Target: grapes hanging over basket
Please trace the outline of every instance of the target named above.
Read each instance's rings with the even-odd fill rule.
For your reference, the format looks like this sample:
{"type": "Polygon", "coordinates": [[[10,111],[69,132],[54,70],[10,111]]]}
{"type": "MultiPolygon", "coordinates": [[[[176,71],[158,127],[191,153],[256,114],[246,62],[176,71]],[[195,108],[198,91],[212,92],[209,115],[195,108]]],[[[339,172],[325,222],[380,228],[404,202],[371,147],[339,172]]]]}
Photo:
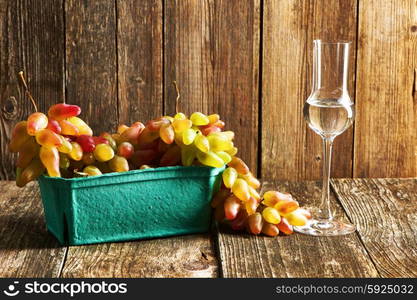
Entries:
{"type": "Polygon", "coordinates": [[[51,106],[46,114],[37,111],[36,104],[28,89],[22,73],[19,74],[36,111],[25,120],[18,122],[12,132],[9,148],[11,152],[18,153],[16,177],[16,183],[20,188],[45,173],[49,176],[70,178],[80,176],[97,176],[105,173],[118,172],[125,172],[130,170],[171,166],[206,166],[218,168],[226,167],[222,175],[222,186],[213,198],[211,203],[216,221],[229,223],[233,230],[245,230],[256,235],[262,233],[269,236],[275,236],[280,233],[293,234],[293,226],[303,226],[311,216],[308,211],[299,207],[299,203],[289,194],[273,191],[267,191],[261,196],[258,191],[261,183],[250,171],[247,165],[237,156],[238,150],[233,141],[235,135],[233,131],[225,130],[225,124],[217,114],[206,115],[200,112],[194,112],[188,118],[184,113],[178,112],[179,93],[177,88],[177,113],[173,116],[162,116],[146,123],[136,122],[130,125],[120,125],[115,133],[104,132],[95,137],[91,128],[79,117],[81,110],[80,106],[61,103],[51,106]]]}

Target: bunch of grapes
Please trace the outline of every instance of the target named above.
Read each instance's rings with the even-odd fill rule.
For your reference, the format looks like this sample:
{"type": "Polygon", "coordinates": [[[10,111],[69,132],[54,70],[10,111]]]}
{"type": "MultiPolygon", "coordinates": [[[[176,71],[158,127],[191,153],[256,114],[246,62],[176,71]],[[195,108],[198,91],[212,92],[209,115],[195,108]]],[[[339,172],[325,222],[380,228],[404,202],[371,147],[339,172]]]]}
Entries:
{"type": "Polygon", "coordinates": [[[18,152],[16,182],[19,187],[23,187],[29,182],[35,180],[45,172],[52,177],[61,177],[94,176],[112,172],[125,172],[130,170],[180,165],[184,166],[201,165],[219,168],[227,166],[222,175],[222,184],[218,193],[213,197],[212,204],[216,220],[229,223],[234,230],[246,230],[255,235],[262,233],[269,236],[293,233],[293,226],[303,226],[311,216],[307,210],[300,208],[298,202],[293,199],[291,195],[274,191],[268,191],[261,196],[258,191],[261,183],[250,171],[247,165],[236,155],[238,151],[233,142],[234,136],[233,131],[224,131],[225,124],[218,114],[205,115],[199,112],[194,113],[188,118],[184,113],[178,113],[173,116],[163,116],[145,123],[135,122],[131,126],[120,125],[115,133],[105,132],[95,137],[90,127],[79,117],[81,110],[79,106],[60,103],[50,107],[47,115],[37,111],[29,116],[27,120],[17,123],[13,130],[9,148],[11,152],[18,152]]]}

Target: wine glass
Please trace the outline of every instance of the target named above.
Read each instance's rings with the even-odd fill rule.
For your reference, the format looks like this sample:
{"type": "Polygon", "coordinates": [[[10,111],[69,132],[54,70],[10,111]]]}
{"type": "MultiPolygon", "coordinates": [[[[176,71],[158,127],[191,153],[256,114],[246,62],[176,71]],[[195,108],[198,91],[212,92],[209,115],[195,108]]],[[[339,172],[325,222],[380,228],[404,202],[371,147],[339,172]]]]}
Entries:
{"type": "Polygon", "coordinates": [[[323,181],[322,188],[321,203],[315,216],[304,226],[294,228],[295,231],[306,234],[318,236],[332,236],[348,234],[355,231],[354,225],[335,220],[332,212],[330,208],[329,187],[332,146],[335,137],[341,134],[352,125],[355,113],[354,109],[354,105],[349,96],[347,85],[349,49],[350,43],[346,42],[323,42],[320,40],[315,40],[313,54],[313,80],[312,91],[305,103],[303,111],[304,117],[310,128],[322,138],[323,142],[323,181]]]}

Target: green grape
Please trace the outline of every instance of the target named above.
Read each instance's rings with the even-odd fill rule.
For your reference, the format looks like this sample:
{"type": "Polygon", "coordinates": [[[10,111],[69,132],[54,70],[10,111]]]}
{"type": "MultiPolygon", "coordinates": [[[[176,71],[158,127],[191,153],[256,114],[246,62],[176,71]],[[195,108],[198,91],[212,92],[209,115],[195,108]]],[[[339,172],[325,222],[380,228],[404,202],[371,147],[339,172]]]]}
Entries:
{"type": "Polygon", "coordinates": [[[182,120],[187,118],[185,114],[183,113],[177,113],[174,117],[175,120],[182,120]]]}
{"type": "Polygon", "coordinates": [[[232,188],[238,176],[238,175],[237,171],[233,168],[229,167],[223,172],[222,176],[224,184],[227,188],[232,188]]]}
{"type": "Polygon", "coordinates": [[[96,168],[98,167],[91,165],[86,166],[83,170],[83,174],[84,173],[88,174],[88,176],[93,176],[102,175],[102,173],[99,168],[96,168]]]}
{"type": "Polygon", "coordinates": [[[207,153],[210,149],[210,145],[209,140],[205,136],[201,134],[197,134],[194,141],[195,146],[201,151],[205,153],[207,153]]]}
{"type": "Polygon", "coordinates": [[[245,201],[249,200],[250,197],[248,185],[243,179],[239,178],[237,179],[236,179],[232,187],[232,191],[234,195],[240,199],[240,200],[245,201]]]}
{"type": "Polygon", "coordinates": [[[182,165],[185,166],[191,166],[195,158],[196,158],[197,150],[194,145],[188,145],[190,146],[185,146],[181,147],[181,157],[182,165]]]}
{"type": "Polygon", "coordinates": [[[66,154],[62,153],[59,153],[59,167],[62,169],[68,169],[69,165],[70,167],[70,162],[69,158],[66,154]]]}
{"type": "Polygon", "coordinates": [[[209,151],[206,153],[199,151],[197,153],[197,157],[198,161],[207,166],[218,168],[220,168],[224,166],[224,163],[222,159],[213,152],[211,151],[209,151]]]}

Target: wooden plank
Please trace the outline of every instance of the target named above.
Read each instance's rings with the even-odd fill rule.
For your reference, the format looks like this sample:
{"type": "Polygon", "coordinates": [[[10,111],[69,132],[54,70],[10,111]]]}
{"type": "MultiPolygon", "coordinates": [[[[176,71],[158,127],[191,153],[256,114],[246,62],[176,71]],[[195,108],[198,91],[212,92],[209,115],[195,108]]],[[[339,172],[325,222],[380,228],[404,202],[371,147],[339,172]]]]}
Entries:
{"type": "Polygon", "coordinates": [[[40,110],[44,111],[52,104],[61,101],[64,97],[64,26],[62,10],[62,0],[30,1],[14,1],[0,0],[0,33],[2,37],[0,41],[0,179],[11,179],[15,178],[14,163],[16,156],[8,151],[7,145],[11,136],[12,129],[17,122],[25,118],[34,111],[32,105],[28,100],[18,81],[17,73],[23,69],[30,88],[40,110]]]}
{"type": "Polygon", "coordinates": [[[217,277],[217,263],[209,235],[202,235],[191,235],[168,238],[122,243],[102,244],[77,247],[69,247],[69,250],[65,266],[62,273],[63,277],[175,277],[217,277]]]}
{"type": "Polygon", "coordinates": [[[359,36],[357,86],[357,108],[358,112],[355,128],[354,177],[417,177],[417,155],[416,151],[417,139],[417,119],[414,111],[416,104],[413,94],[415,87],[415,70],[417,66],[417,36],[416,32],[417,12],[417,3],[413,0],[371,1],[360,1],[359,18],[359,36]]]}
{"type": "Polygon", "coordinates": [[[117,80],[116,25],[116,9],[114,0],[101,0],[87,1],[67,0],[65,4],[66,38],[66,72],[67,102],[81,106],[82,110],[81,118],[85,120],[98,135],[101,131],[115,130],[118,123],[117,80]]]}
{"type": "Polygon", "coordinates": [[[47,232],[44,220],[38,187],[36,183],[29,183],[25,188],[21,189],[16,186],[14,182],[0,181],[0,277],[55,277],[59,276],[67,248],[61,247],[53,236],[47,232]]]}
{"type": "Polygon", "coordinates": [[[151,0],[141,1],[139,6],[137,1],[133,0],[121,1],[117,1],[117,11],[118,33],[117,37],[118,59],[118,76],[119,122],[129,124],[138,121],[146,122],[162,115],[163,111],[162,86],[163,75],[162,60],[162,23],[163,19],[162,14],[162,1],[158,0],[151,0]]]}
{"type": "MultiPolygon", "coordinates": [[[[221,274],[225,277],[377,277],[378,274],[360,240],[356,234],[336,237],[317,237],[298,234],[287,236],[279,236],[275,238],[250,235],[246,233],[239,233],[222,230],[218,234],[218,244],[220,255],[220,262],[221,274]]],[[[303,205],[307,207],[316,207],[320,201],[320,186],[315,182],[276,182],[276,189],[289,192],[303,205]]],[[[344,220],[348,220],[332,193],[331,202],[332,209],[336,212],[336,217],[344,220]]]]}
{"type": "Polygon", "coordinates": [[[336,193],[349,217],[356,226],[360,236],[371,258],[382,277],[417,277],[417,236],[416,232],[417,224],[417,179],[339,179],[331,181],[336,193]]]}
{"type": "Polygon", "coordinates": [[[218,113],[226,123],[228,129],[235,131],[236,135],[235,143],[239,149],[239,154],[250,166],[252,170],[256,172],[258,141],[258,95],[259,65],[260,5],[259,0],[243,1],[230,1],[226,0],[212,1],[184,1],[165,1],[165,18],[165,113],[173,114],[175,110],[175,102],[176,94],[171,82],[176,80],[180,88],[182,97],[180,109],[188,114],[198,110],[204,113],[218,113]]]}
{"type": "MultiPolygon", "coordinates": [[[[322,155],[321,138],[310,129],[304,120],[302,111],[304,103],[311,91],[312,51],[314,38],[331,41],[340,40],[352,41],[350,61],[349,89],[352,100],[355,94],[354,87],[356,36],[356,20],[357,0],[344,1],[334,0],[302,1],[297,0],[279,1],[265,0],[264,5],[263,32],[262,102],[262,177],[291,180],[320,179],[322,155]]],[[[352,177],[352,155],[353,129],[349,130],[335,140],[332,173],[333,177],[352,177]]]]}

